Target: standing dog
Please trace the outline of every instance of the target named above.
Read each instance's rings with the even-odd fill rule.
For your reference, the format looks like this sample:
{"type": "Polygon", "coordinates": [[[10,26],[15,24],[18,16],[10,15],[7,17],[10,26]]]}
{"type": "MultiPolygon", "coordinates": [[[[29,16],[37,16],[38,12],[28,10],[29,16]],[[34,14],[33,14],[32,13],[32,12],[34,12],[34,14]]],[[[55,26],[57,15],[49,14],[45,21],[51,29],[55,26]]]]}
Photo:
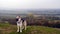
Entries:
{"type": "Polygon", "coordinates": [[[17,27],[17,32],[19,32],[19,29],[21,33],[24,28],[26,30],[27,23],[26,20],[24,20],[19,16],[16,17],[17,27]]]}

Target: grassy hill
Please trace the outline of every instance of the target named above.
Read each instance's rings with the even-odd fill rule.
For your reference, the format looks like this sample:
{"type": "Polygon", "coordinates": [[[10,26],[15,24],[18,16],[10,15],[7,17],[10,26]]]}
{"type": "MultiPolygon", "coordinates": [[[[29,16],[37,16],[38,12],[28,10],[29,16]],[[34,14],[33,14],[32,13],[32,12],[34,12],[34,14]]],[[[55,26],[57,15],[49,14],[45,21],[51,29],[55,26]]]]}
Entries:
{"type": "Polygon", "coordinates": [[[7,23],[5,24],[1,24],[0,22],[0,34],[60,34],[60,29],[56,28],[52,28],[41,26],[27,26],[27,30],[25,30],[27,31],[23,30],[23,33],[17,33],[16,30],[16,28],[17,30],[16,25],[11,25],[7,23]]]}

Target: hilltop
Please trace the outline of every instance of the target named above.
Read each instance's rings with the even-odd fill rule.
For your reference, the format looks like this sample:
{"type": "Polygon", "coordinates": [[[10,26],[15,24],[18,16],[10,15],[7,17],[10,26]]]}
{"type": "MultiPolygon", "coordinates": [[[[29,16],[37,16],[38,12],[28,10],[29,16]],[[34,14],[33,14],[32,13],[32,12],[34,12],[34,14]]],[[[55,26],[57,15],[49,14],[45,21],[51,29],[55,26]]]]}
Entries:
{"type": "Polygon", "coordinates": [[[43,26],[27,26],[27,30],[25,31],[24,29],[23,33],[17,33],[16,30],[16,25],[4,24],[0,24],[0,34],[60,34],[60,29],[56,28],[45,27],[43,26]]]}

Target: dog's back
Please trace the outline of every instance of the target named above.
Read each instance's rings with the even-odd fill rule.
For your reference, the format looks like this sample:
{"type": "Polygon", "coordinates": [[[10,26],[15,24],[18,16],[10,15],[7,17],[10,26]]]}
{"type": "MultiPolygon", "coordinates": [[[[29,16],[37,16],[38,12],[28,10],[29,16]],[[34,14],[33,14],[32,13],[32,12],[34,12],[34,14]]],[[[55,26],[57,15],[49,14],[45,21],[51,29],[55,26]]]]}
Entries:
{"type": "Polygon", "coordinates": [[[23,23],[26,19],[25,18],[21,18],[21,19],[23,23]]]}

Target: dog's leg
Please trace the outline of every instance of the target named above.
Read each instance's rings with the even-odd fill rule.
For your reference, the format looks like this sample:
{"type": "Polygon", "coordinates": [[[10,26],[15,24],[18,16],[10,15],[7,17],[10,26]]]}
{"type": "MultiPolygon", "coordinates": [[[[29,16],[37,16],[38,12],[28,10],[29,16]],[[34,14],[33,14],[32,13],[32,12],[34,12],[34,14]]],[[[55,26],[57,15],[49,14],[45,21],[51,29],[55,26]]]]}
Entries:
{"type": "Polygon", "coordinates": [[[17,32],[19,32],[19,25],[17,25],[17,32]]]}
{"type": "Polygon", "coordinates": [[[22,23],[22,31],[24,29],[24,25],[22,23]]]}
{"type": "Polygon", "coordinates": [[[20,32],[22,32],[22,21],[20,24],[20,32]]]}
{"type": "Polygon", "coordinates": [[[24,23],[24,27],[26,31],[26,29],[27,24],[25,20],[24,23]]]}
{"type": "Polygon", "coordinates": [[[26,31],[26,27],[25,25],[25,29],[26,31]]]}

